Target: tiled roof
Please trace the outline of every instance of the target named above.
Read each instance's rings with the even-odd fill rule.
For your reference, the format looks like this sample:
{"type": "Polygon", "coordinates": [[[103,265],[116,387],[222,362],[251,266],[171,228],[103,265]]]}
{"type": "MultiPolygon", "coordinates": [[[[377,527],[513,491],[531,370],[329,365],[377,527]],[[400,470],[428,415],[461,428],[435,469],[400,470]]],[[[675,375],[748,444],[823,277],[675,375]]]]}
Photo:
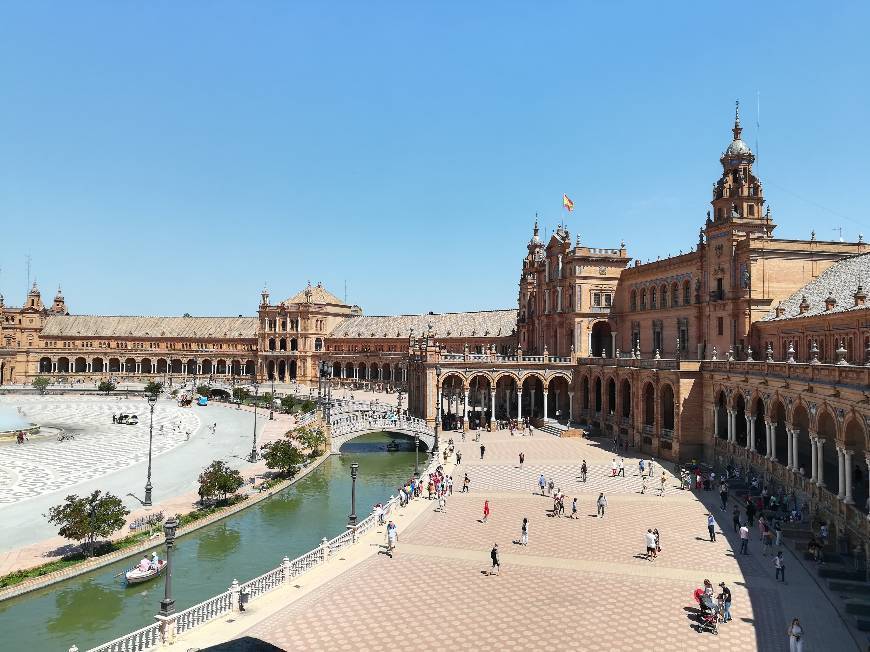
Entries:
{"type": "Polygon", "coordinates": [[[776,317],[775,308],[765,317],[763,321],[814,316],[823,313],[834,313],[860,309],[868,309],[868,306],[854,306],[854,296],[860,283],[866,293],[870,282],[870,253],[847,258],[831,266],[816,278],[781,303],[784,313],[782,317],[776,317]],[[831,311],[826,311],[825,300],[832,295],[836,300],[836,304],[831,311]],[[810,308],[801,315],[799,307],[805,296],[810,308]]]}
{"type": "Polygon", "coordinates": [[[414,315],[384,316],[363,316],[349,318],[338,325],[330,335],[331,338],[371,337],[382,338],[410,337],[412,327],[415,337],[426,335],[431,324],[433,337],[477,337],[508,336],[516,329],[517,309],[485,311],[414,315]]]}
{"type": "Polygon", "coordinates": [[[100,337],[171,337],[220,339],[221,338],[256,338],[258,323],[257,318],[245,317],[170,317],[73,315],[75,316],[49,316],[46,320],[41,337],[87,336],[100,337]]]}
{"type": "Polygon", "coordinates": [[[311,303],[316,304],[323,304],[344,305],[346,303],[328,291],[319,283],[315,286],[309,286],[299,292],[285,302],[289,304],[311,303]],[[305,295],[310,292],[309,296],[305,295]]]}

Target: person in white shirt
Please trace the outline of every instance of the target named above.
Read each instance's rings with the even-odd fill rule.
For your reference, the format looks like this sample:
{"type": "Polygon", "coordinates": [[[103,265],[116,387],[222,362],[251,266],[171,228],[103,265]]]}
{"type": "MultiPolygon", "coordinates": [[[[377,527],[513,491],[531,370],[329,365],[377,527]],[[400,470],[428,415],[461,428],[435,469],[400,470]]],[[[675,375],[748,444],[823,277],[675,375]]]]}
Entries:
{"type": "Polygon", "coordinates": [[[647,559],[651,561],[656,558],[657,554],[656,549],[656,542],[655,535],[650,527],[647,531],[645,535],[646,549],[647,559]]]}

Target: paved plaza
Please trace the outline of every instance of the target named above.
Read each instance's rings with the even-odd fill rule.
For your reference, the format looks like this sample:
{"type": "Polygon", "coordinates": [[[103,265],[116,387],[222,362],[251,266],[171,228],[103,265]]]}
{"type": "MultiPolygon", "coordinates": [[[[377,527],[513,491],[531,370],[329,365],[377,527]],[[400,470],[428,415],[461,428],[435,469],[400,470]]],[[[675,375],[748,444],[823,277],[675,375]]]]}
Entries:
{"type": "MultiPolygon", "coordinates": [[[[417,517],[413,506],[399,511],[400,541],[394,559],[378,552],[378,541],[362,543],[363,553],[350,553],[335,577],[306,591],[302,580],[302,595],[287,605],[287,598],[267,597],[262,601],[285,600],[285,606],[254,603],[242,617],[249,624],[215,625],[236,628],[219,650],[255,650],[264,642],[285,650],[379,650],[411,647],[411,641],[446,649],[517,650],[788,650],[786,630],[792,616],[800,617],[806,632],[804,650],[853,650],[856,646],[836,610],[793,556],[787,551],[788,584],[775,582],[772,557],[762,557],[756,529],[747,555],[735,555],[736,538],[731,530],[730,513],[718,510],[716,495],[681,490],[667,467],[664,497],[655,489],[642,496],[636,458],[626,456],[626,478],[609,478],[612,453],[595,441],[553,438],[545,435],[523,438],[501,433],[483,433],[486,455],[481,463],[477,441],[459,442],[463,462],[451,469],[456,485],[445,514],[437,512],[429,501],[417,517]],[[696,632],[693,592],[706,579],[727,584],[733,593],[733,621],[719,626],[719,636],[696,632]],[[565,518],[551,516],[552,499],[539,494],[536,480],[541,471],[568,495],[565,518]],[[648,527],[660,530],[662,551],[655,561],[646,560],[643,535],[648,527]],[[489,550],[498,542],[502,565],[499,577],[490,576],[489,550]],[[708,505],[720,522],[716,541],[710,543],[707,530],[708,505]],[[602,490],[609,500],[604,519],[596,516],[595,499],[602,490]],[[517,545],[523,517],[529,518],[529,546],[517,545]],[[589,467],[587,483],[579,483],[579,461],[585,458],[589,467]],[[471,477],[471,493],[458,494],[464,473],[471,477]],[[578,519],[568,518],[572,497],[578,496],[578,519]],[[491,503],[489,522],[481,522],[484,499],[491,503]],[[517,456],[522,449],[527,457],[520,471],[517,456]]],[[[208,626],[186,644],[209,643],[208,626]]],[[[660,478],[663,466],[656,464],[655,477],[660,478]]]]}

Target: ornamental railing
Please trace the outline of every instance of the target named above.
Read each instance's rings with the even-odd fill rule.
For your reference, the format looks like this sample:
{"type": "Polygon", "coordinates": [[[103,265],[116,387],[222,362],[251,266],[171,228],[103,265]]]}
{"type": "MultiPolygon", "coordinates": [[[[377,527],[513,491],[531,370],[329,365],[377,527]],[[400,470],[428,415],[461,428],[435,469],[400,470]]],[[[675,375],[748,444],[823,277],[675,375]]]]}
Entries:
{"type": "MultiPolygon", "coordinates": [[[[330,540],[324,538],[319,546],[292,560],[285,556],[280,566],[242,584],[234,580],[230,589],[169,617],[106,643],[90,649],[86,652],[142,652],[173,641],[175,637],[231,612],[238,611],[241,593],[247,594],[248,600],[253,600],[285,584],[328,560],[332,554],[353,545],[360,537],[378,526],[378,514],[373,512],[354,527],[349,526],[346,530],[330,540]]],[[[381,518],[386,519],[398,504],[398,497],[391,496],[381,508],[381,518]]],[[[438,459],[434,459],[423,473],[423,478],[438,467],[438,459]]]]}

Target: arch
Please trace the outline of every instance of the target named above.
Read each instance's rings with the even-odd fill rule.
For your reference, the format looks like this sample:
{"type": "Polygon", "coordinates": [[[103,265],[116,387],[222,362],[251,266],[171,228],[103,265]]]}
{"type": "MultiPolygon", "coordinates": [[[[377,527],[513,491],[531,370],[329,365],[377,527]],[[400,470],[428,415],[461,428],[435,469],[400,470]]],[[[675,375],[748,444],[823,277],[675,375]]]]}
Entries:
{"type": "Polygon", "coordinates": [[[478,373],[471,376],[468,383],[469,389],[469,412],[468,421],[469,427],[474,429],[485,426],[491,418],[491,390],[493,386],[490,377],[485,374],[478,373]]]}
{"type": "Polygon", "coordinates": [[[523,394],[523,407],[522,411],[523,415],[532,418],[541,418],[543,415],[543,396],[544,382],[542,377],[536,373],[528,373],[523,378],[522,384],[523,394]]]}
{"type": "Polygon", "coordinates": [[[675,426],[675,405],[673,388],[670,383],[666,383],[661,386],[660,393],[660,405],[662,422],[661,427],[665,430],[673,431],[675,426]]]}
{"type": "Polygon", "coordinates": [[[767,439],[765,435],[765,425],[766,411],[764,401],[757,394],[751,402],[751,413],[754,417],[755,439],[755,449],[758,453],[766,456],[768,454],[767,439]]]}
{"type": "Polygon", "coordinates": [[[210,359],[203,359],[201,362],[202,375],[210,375],[214,373],[213,364],[210,359]]]}
{"type": "Polygon", "coordinates": [[[612,357],[613,355],[611,331],[610,324],[605,320],[594,322],[591,331],[591,347],[590,356],[593,357],[604,355],[604,357],[612,357]]]}
{"type": "Polygon", "coordinates": [[[852,495],[854,504],[860,509],[865,510],[867,505],[868,491],[866,476],[865,454],[867,450],[867,434],[859,415],[852,413],[847,418],[844,430],[844,441],[846,449],[852,451],[852,461],[851,468],[847,468],[846,472],[851,474],[852,484],[852,495]]]}
{"type": "Polygon", "coordinates": [[[291,338],[290,343],[290,351],[298,351],[298,339],[294,337],[295,338],[291,338]]]}
{"type": "Polygon", "coordinates": [[[691,305],[691,288],[689,280],[684,280],[682,287],[683,291],[682,304],[685,305],[691,305]]]}
{"type": "Polygon", "coordinates": [[[557,420],[558,422],[567,424],[570,416],[570,400],[569,395],[570,389],[570,385],[567,379],[563,375],[558,375],[549,379],[547,400],[548,406],[548,418],[557,420]]]}
{"type": "Polygon", "coordinates": [[[630,295],[630,311],[637,311],[637,291],[634,289],[632,289],[630,295]]]}
{"type": "Polygon", "coordinates": [[[315,338],[314,345],[314,349],[317,353],[318,352],[323,350],[323,338],[317,337],[319,338],[315,338]]]}
{"type": "Polygon", "coordinates": [[[189,359],[187,362],[187,375],[193,376],[197,375],[197,363],[195,359],[189,359]]]}
{"type": "Polygon", "coordinates": [[[124,367],[123,371],[128,374],[136,373],[136,362],[134,358],[128,357],[124,362],[124,367]]]}
{"type": "Polygon", "coordinates": [[[268,339],[268,350],[271,351],[275,351],[276,349],[276,341],[274,337],[272,337],[268,339]]]}
{"type": "Polygon", "coordinates": [[[589,410],[590,401],[589,392],[589,379],[588,375],[584,375],[581,380],[581,392],[582,410],[589,410]]]}
{"type": "Polygon", "coordinates": [[[439,398],[442,417],[442,424],[445,430],[452,430],[461,429],[464,423],[465,416],[465,378],[459,374],[454,372],[449,372],[442,378],[439,398]]]}
{"type": "Polygon", "coordinates": [[[39,362],[39,373],[51,373],[52,369],[52,360],[48,357],[42,357],[39,362]]]}
{"type": "Polygon", "coordinates": [[[788,450],[788,437],[786,427],[786,411],[785,406],[780,398],[775,398],[769,407],[770,419],[774,429],[774,438],[775,460],[782,464],[788,464],[787,456],[788,450]]]}
{"type": "Polygon", "coordinates": [[[390,364],[385,364],[382,366],[383,380],[384,382],[389,383],[392,381],[392,369],[390,364]]]}
{"type": "Polygon", "coordinates": [[[632,414],[631,405],[632,404],[631,397],[631,382],[628,378],[622,380],[620,387],[620,391],[622,402],[621,416],[625,419],[630,419],[632,414]]]}
{"type": "Polygon", "coordinates": [[[103,373],[105,370],[105,365],[104,361],[102,357],[97,357],[92,360],[91,368],[92,366],[92,373],[103,373]]]}
{"type": "Polygon", "coordinates": [[[167,372],[168,368],[167,360],[164,358],[158,358],[157,363],[157,374],[164,374],[167,372]]]}
{"type": "Polygon", "coordinates": [[[87,370],[87,360],[83,357],[76,357],[73,363],[73,367],[72,371],[75,373],[85,373],[87,370]]]}
{"type": "Polygon", "coordinates": [[[152,362],[150,358],[143,358],[140,363],[141,373],[146,374],[152,374],[152,362]]]}
{"type": "Polygon", "coordinates": [[[668,285],[662,284],[660,288],[659,297],[660,295],[660,307],[664,309],[668,307],[668,285]]]}
{"type": "Polygon", "coordinates": [[[334,378],[342,378],[342,366],[340,362],[334,361],[332,367],[332,374],[334,378]]]}
{"type": "Polygon", "coordinates": [[[839,473],[838,454],[836,448],[839,444],[837,436],[837,427],[835,419],[826,406],[820,410],[817,421],[818,425],[817,431],[820,438],[825,440],[821,447],[821,455],[818,463],[822,465],[823,483],[835,493],[839,492],[845,494],[845,486],[839,487],[839,473]]]}
{"type": "Polygon", "coordinates": [[[69,373],[70,367],[70,363],[68,357],[59,357],[57,363],[57,373],[69,373]]]}
{"type": "Polygon", "coordinates": [[[679,306],[679,287],[677,282],[673,282],[671,288],[671,298],[670,302],[672,307],[676,307],[679,306]]]}
{"type": "Polygon", "coordinates": [[[288,375],[290,380],[295,380],[298,376],[298,364],[296,360],[291,360],[288,367],[288,375]]]}
{"type": "Polygon", "coordinates": [[[358,373],[357,377],[359,381],[364,381],[368,379],[367,372],[367,365],[363,362],[358,363],[357,373],[358,373]]]}
{"type": "Polygon", "coordinates": [[[614,415],[617,407],[616,388],[617,388],[615,379],[611,376],[607,382],[607,399],[606,403],[608,414],[614,415]]]}
{"type": "Polygon", "coordinates": [[[345,363],[345,378],[352,379],[355,377],[354,372],[354,365],[350,362],[345,363]]]}
{"type": "Polygon", "coordinates": [[[219,375],[227,375],[227,365],[226,360],[222,359],[217,359],[215,366],[215,373],[219,375]]]}
{"type": "Polygon", "coordinates": [[[651,382],[647,382],[644,386],[643,391],[643,423],[645,427],[654,428],[655,422],[655,390],[654,386],[651,382]]]}
{"type": "Polygon", "coordinates": [[[170,361],[170,373],[175,374],[181,374],[183,371],[183,362],[179,359],[175,359],[170,361]]]}
{"type": "Polygon", "coordinates": [[[276,363],[273,359],[266,362],[266,380],[276,380],[276,363]]]}
{"type": "Polygon", "coordinates": [[[792,427],[797,433],[798,450],[797,452],[798,466],[804,475],[811,475],[811,444],[809,436],[809,416],[806,408],[803,403],[799,403],[793,408],[792,415],[792,427]]]}
{"type": "Polygon", "coordinates": [[[278,350],[281,351],[287,351],[287,338],[283,337],[279,339],[278,344],[278,350]]]}
{"type": "Polygon", "coordinates": [[[644,287],[640,293],[640,310],[646,310],[647,306],[647,291],[644,287]]]}
{"type": "Polygon", "coordinates": [[[243,366],[241,360],[232,360],[230,364],[231,374],[234,376],[241,376],[243,373],[243,366]]]}
{"type": "Polygon", "coordinates": [[[245,366],[244,370],[246,375],[253,377],[256,375],[256,363],[252,360],[248,360],[245,362],[245,366]]]}
{"type": "Polygon", "coordinates": [[[372,362],[370,366],[370,379],[376,381],[380,380],[379,373],[380,368],[377,362],[372,362]]]}
{"type": "Polygon", "coordinates": [[[511,373],[502,373],[497,375],[495,379],[496,397],[496,419],[503,419],[518,418],[517,405],[517,396],[519,384],[518,376],[511,373]]]}
{"type": "Polygon", "coordinates": [[[284,382],[286,378],[287,364],[286,360],[279,360],[277,367],[277,379],[282,382],[284,382]]]}

